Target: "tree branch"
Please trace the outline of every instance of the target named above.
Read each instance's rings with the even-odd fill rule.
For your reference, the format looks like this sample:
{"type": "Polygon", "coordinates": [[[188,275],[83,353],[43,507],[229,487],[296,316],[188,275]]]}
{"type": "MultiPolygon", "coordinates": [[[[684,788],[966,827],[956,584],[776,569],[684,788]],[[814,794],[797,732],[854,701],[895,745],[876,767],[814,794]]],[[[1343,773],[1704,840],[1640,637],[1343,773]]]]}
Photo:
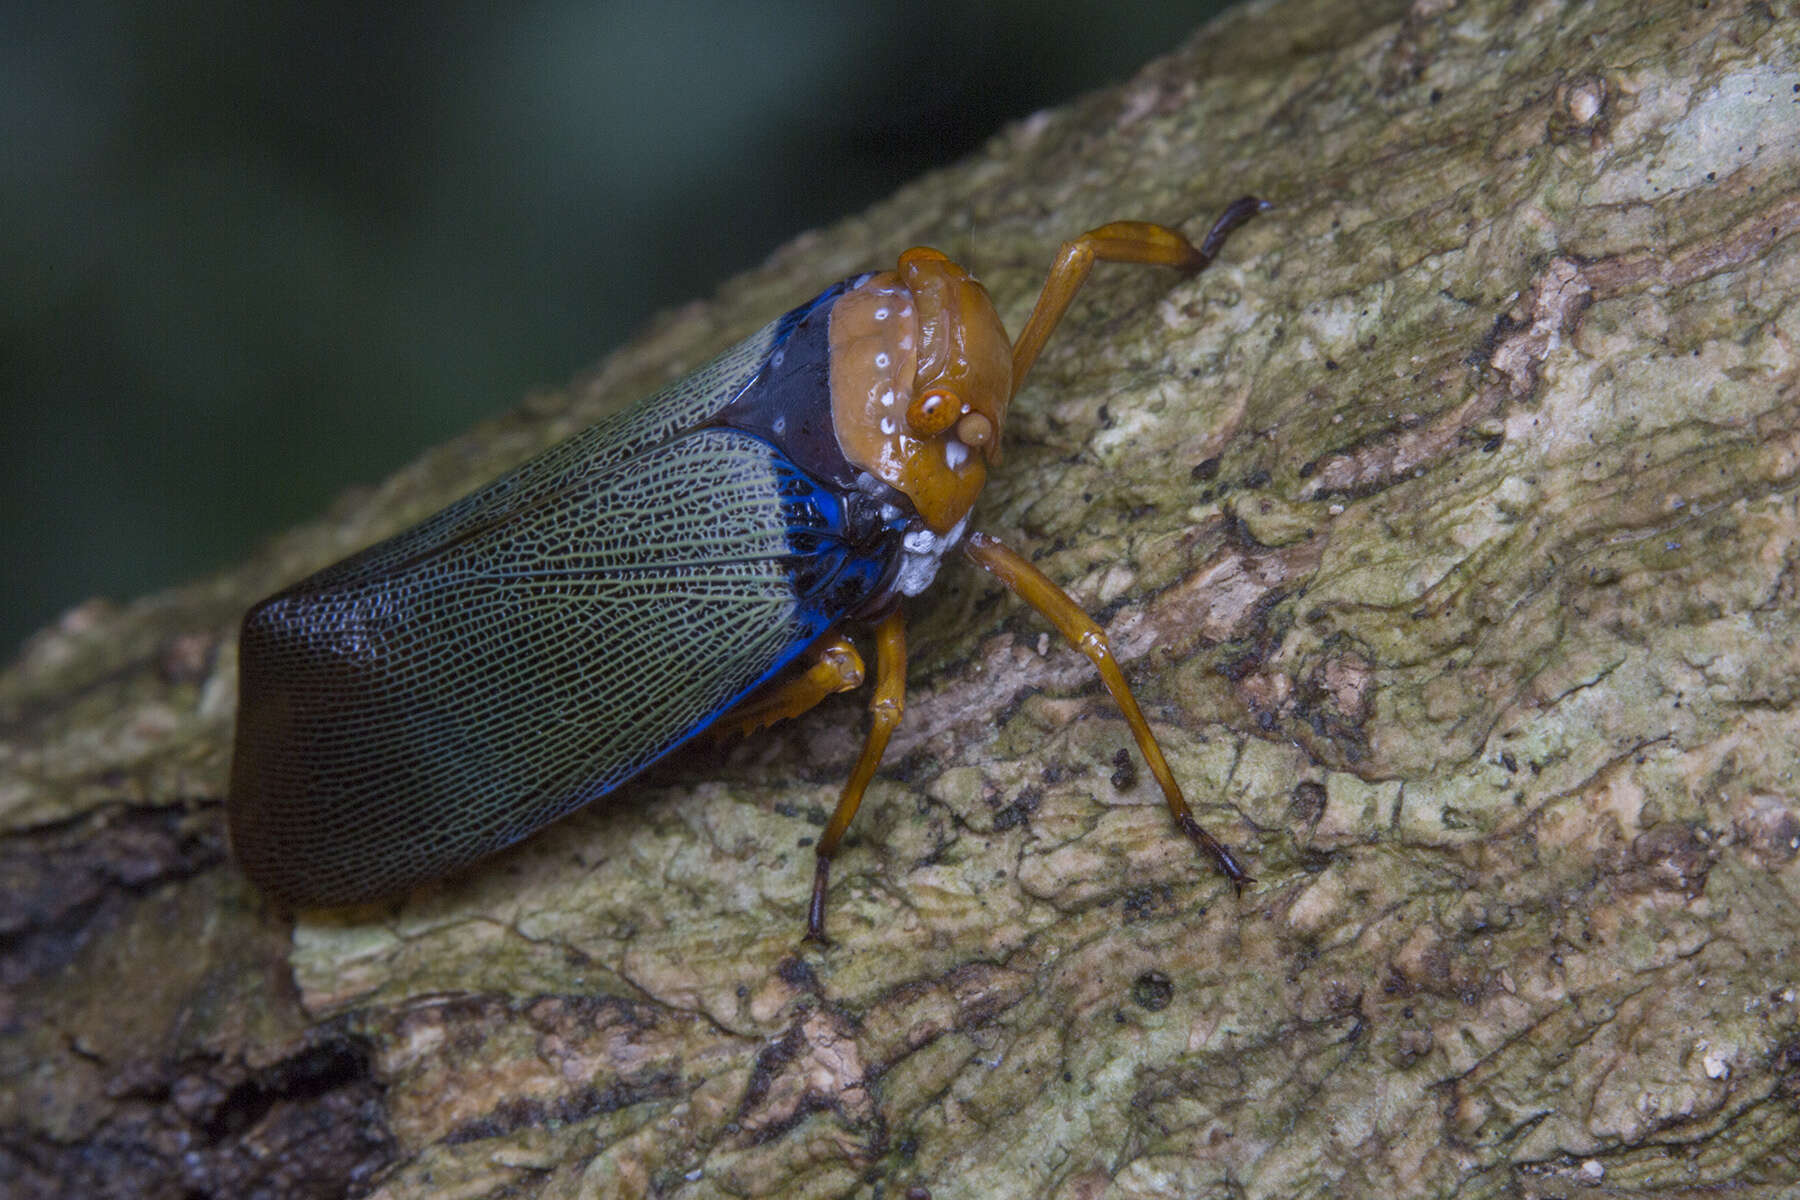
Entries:
{"type": "Polygon", "coordinates": [[[673,313],[567,393],[481,427],[220,576],[120,608],[88,605],[38,637],[0,682],[0,858],[7,902],[0,956],[0,1177],[14,1195],[343,1194],[794,1196],[1131,1196],[1670,1195],[1793,1182],[1800,1111],[1797,562],[1800,24],[1765,3],[1373,4],[1288,0],[1240,8],[1123,86],[1013,127],[975,158],[782,251],[709,302],[673,313]],[[1016,328],[1058,241],[1111,218],[1160,219],[1199,233],[1224,201],[1249,190],[1278,202],[1195,280],[1102,267],[1033,371],[978,518],[1099,614],[1202,821],[1241,852],[1259,881],[1240,901],[1176,833],[1086,663],[976,572],[957,572],[915,609],[908,714],[833,874],[832,949],[800,948],[812,839],[853,756],[862,716],[846,699],[723,754],[695,753],[474,871],[384,908],[286,922],[226,862],[220,817],[235,691],[234,620],[255,597],[411,521],[684,369],[834,280],[926,241],[970,266],[1016,328]]]}

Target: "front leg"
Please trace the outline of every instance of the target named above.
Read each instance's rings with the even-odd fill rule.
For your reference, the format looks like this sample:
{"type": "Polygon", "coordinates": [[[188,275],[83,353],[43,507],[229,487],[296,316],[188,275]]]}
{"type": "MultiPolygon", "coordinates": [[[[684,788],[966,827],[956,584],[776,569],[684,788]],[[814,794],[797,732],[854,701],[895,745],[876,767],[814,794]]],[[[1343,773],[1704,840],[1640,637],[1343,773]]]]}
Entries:
{"type": "Polygon", "coordinates": [[[1198,823],[1119,667],[1102,627],[1057,585],[1023,557],[989,535],[976,532],[963,544],[967,556],[1033,607],[1093,663],[1121,711],[1153,776],[1161,787],[1174,824],[1216,863],[1239,891],[1254,880],[1225,845],[1217,840],[1198,823]]]}

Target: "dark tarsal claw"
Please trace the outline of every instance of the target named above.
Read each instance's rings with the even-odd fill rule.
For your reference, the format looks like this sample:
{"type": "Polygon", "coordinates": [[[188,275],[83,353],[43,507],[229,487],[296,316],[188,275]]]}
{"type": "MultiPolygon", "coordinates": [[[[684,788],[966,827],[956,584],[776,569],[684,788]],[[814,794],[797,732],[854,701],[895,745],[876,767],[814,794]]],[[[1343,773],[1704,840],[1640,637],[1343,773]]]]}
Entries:
{"type": "Polygon", "coordinates": [[[1200,244],[1199,250],[1203,266],[1213,260],[1231,232],[1255,216],[1274,207],[1271,203],[1254,196],[1246,195],[1232,202],[1219,217],[1200,244]]]}
{"type": "Polygon", "coordinates": [[[1228,848],[1204,830],[1190,814],[1183,814],[1177,822],[1182,831],[1203,851],[1211,857],[1221,872],[1229,878],[1237,892],[1241,895],[1244,888],[1256,881],[1237,860],[1228,848]]]}

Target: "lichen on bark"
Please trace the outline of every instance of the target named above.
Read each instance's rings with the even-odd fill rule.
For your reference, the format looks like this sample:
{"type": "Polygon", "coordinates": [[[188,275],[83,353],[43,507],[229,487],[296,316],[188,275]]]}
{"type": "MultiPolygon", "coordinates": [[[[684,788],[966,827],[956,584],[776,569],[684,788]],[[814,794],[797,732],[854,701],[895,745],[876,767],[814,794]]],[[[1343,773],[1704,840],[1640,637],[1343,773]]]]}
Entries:
{"type": "Polygon", "coordinates": [[[8,899],[0,994],[0,1176],[26,1196],[68,1187],[386,1195],[896,1196],[915,1184],[949,1196],[1774,1195],[1800,1177],[1800,782],[1800,138],[1800,25],[1789,5],[1279,2],[1241,7],[1121,87],[1025,122],[865,214],[798,241],[709,301],[672,314],[569,391],[482,427],[218,577],[123,607],[88,605],[38,637],[0,681],[0,852],[8,899]],[[234,696],[234,618],[258,594],[407,523],[724,345],[829,281],[927,241],[971,266],[1016,328],[1058,240],[1116,216],[1175,221],[1194,231],[1243,191],[1277,202],[1196,279],[1102,267],[1032,376],[978,516],[1099,613],[1203,822],[1243,851],[1259,880],[1239,898],[1177,837],[1088,665],[974,572],[954,571],[915,613],[909,712],[836,870],[829,951],[799,946],[812,840],[855,753],[861,714],[844,699],[728,752],[696,752],[484,866],[392,905],[285,922],[229,869],[219,820],[234,696]]]}

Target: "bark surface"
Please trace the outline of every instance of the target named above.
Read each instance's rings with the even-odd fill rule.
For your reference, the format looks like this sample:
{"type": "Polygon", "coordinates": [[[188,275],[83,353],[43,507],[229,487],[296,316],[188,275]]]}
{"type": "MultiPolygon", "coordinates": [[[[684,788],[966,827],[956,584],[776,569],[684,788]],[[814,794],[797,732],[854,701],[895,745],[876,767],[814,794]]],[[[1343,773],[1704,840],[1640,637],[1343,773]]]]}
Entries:
{"type": "Polygon", "coordinates": [[[711,300],[670,315],[576,386],[473,431],[220,576],[124,606],[88,604],[33,640],[0,681],[0,1189],[17,1196],[901,1196],[969,1197],[1782,1196],[1800,1167],[1800,21],[1791,3],[1281,0],[1238,9],[1118,89],[1034,118],[850,222],[800,239],[711,300]],[[864,715],[847,697],[725,752],[698,751],[479,868],[384,907],[290,919],[268,907],[228,865],[221,814],[235,695],[235,621],[254,598],[404,525],[702,359],[833,280],[929,242],[972,268],[1016,329],[1060,239],[1120,216],[1175,222],[1196,233],[1243,191],[1276,201],[1201,277],[1101,266],[1013,409],[1005,458],[976,515],[1099,614],[1203,823],[1239,850],[1259,881],[1239,898],[1177,834],[1087,663],[977,572],[957,564],[913,612],[910,706],[832,880],[831,949],[799,946],[814,838],[855,755],[864,715]]]}

